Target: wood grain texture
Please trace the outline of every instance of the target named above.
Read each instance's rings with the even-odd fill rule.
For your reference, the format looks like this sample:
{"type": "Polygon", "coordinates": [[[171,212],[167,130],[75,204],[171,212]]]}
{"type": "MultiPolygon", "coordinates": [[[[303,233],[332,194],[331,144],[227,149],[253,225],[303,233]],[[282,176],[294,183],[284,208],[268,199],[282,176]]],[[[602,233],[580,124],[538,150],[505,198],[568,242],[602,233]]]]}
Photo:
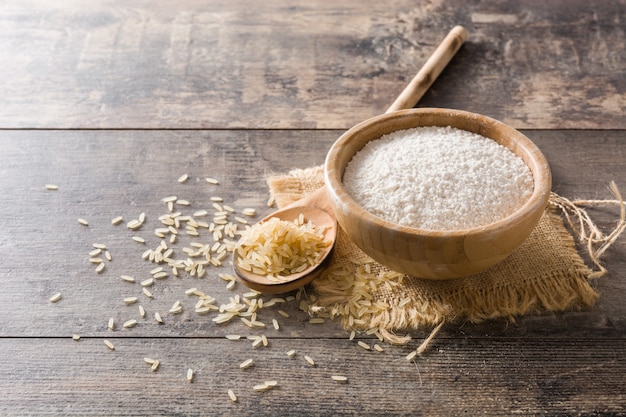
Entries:
{"type": "Polygon", "coordinates": [[[94,2],[29,0],[6,0],[0,8],[0,128],[328,128],[345,129],[369,117],[382,113],[421,67],[443,37],[457,23],[469,30],[469,39],[422,100],[421,106],[458,108],[488,115],[520,128],[625,128],[626,90],[626,3],[622,1],[560,1],[554,2],[497,0],[416,2],[409,0],[385,2],[353,0],[340,2],[268,0],[261,4],[255,1],[189,0],[168,5],[139,0],[131,5],[113,0],[94,2]]]}
{"type": "Polygon", "coordinates": [[[313,340],[271,339],[269,347],[253,349],[247,341],[230,341],[223,339],[144,339],[114,340],[116,351],[110,352],[100,339],[0,339],[0,388],[3,393],[0,411],[6,417],[26,415],[105,416],[149,415],[154,416],[258,415],[263,416],[322,416],[479,415],[622,415],[626,410],[626,361],[625,339],[621,338],[598,341],[591,339],[564,340],[476,338],[437,339],[431,352],[413,361],[404,358],[411,349],[389,347],[383,352],[366,351],[352,341],[320,338],[313,340]],[[278,386],[267,392],[254,392],[253,386],[268,380],[277,380],[278,386]],[[143,357],[159,359],[159,370],[152,372],[143,357]],[[238,365],[248,358],[254,359],[256,365],[244,370],[238,365]],[[345,375],[349,380],[342,384],[332,381],[331,375],[345,375]],[[192,383],[187,382],[184,375],[189,367],[196,372],[192,383]],[[239,397],[236,403],[231,402],[227,394],[229,388],[239,397]],[[305,354],[314,359],[316,366],[310,367],[304,359],[305,354]],[[292,360],[285,354],[291,348],[298,352],[292,360]]]}

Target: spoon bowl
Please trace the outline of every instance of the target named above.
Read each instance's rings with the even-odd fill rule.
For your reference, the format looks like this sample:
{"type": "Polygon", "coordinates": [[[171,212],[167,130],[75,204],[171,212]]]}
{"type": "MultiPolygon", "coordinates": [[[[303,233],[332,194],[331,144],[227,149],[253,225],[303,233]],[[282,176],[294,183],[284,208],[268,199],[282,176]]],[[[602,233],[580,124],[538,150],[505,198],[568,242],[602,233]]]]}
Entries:
{"type": "Polygon", "coordinates": [[[337,221],[332,213],[326,188],[322,187],[288,206],[271,214],[260,220],[259,224],[272,218],[292,222],[302,214],[305,222],[309,221],[318,228],[323,228],[324,240],[330,242],[321,258],[319,263],[311,265],[301,272],[272,278],[251,272],[239,267],[238,262],[240,255],[236,249],[234,253],[234,269],[237,276],[245,285],[259,292],[273,294],[285,293],[306,285],[319,276],[323,270],[333,248],[337,233],[337,221]]]}

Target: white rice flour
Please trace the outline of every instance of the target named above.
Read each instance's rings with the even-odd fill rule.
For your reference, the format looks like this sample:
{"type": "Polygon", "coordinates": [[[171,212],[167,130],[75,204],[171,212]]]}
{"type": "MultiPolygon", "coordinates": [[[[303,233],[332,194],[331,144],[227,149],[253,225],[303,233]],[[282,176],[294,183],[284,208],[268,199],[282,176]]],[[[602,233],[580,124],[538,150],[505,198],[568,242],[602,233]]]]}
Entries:
{"type": "Polygon", "coordinates": [[[486,225],[503,218],[523,205],[533,192],[533,178],[530,170],[520,157],[496,142],[480,135],[450,127],[421,127],[391,133],[369,143],[353,157],[346,168],[343,179],[347,191],[358,204],[373,214],[393,223],[428,230],[457,230],[486,225]]]}

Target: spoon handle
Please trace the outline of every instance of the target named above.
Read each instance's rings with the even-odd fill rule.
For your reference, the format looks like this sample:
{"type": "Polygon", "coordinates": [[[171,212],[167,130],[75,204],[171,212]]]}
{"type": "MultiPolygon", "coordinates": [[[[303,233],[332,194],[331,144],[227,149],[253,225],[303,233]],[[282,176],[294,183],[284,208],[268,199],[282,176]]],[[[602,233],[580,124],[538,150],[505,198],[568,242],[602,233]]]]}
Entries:
{"type": "Polygon", "coordinates": [[[464,27],[460,26],[455,26],[439,45],[424,65],[409,83],[387,110],[386,113],[390,113],[399,110],[411,108],[418,102],[466,40],[468,33],[464,27]]]}

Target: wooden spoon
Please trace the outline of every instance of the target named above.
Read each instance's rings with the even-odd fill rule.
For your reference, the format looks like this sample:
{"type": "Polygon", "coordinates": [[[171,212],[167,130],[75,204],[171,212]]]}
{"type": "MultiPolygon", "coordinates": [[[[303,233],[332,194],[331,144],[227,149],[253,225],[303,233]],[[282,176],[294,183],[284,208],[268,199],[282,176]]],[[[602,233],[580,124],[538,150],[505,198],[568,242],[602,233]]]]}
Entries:
{"type": "Polygon", "coordinates": [[[317,277],[324,270],[321,266],[327,261],[333,248],[337,233],[337,222],[332,210],[325,187],[322,187],[278,211],[262,219],[259,224],[274,217],[284,221],[294,221],[302,214],[305,220],[310,222],[318,228],[324,228],[324,240],[332,243],[326,247],[325,252],[321,258],[319,264],[312,265],[301,272],[279,277],[278,280],[244,270],[238,266],[239,255],[238,251],[234,251],[234,270],[239,279],[248,287],[261,292],[274,294],[288,292],[307,284],[317,277]]]}
{"type": "MultiPolygon", "coordinates": [[[[238,266],[239,255],[237,249],[234,253],[234,270],[239,279],[247,286],[260,292],[273,294],[289,292],[307,284],[320,275],[323,270],[323,265],[329,260],[337,234],[337,222],[325,187],[322,187],[299,200],[277,211],[262,219],[259,223],[266,221],[274,217],[286,221],[292,221],[296,219],[302,214],[306,221],[310,221],[317,227],[323,227],[325,239],[331,243],[318,264],[310,266],[301,272],[285,276],[280,276],[278,280],[244,270],[238,266]]],[[[432,84],[467,38],[467,32],[462,26],[456,26],[448,34],[436,49],[424,65],[405,88],[389,108],[386,113],[413,107],[432,84]]]]}

